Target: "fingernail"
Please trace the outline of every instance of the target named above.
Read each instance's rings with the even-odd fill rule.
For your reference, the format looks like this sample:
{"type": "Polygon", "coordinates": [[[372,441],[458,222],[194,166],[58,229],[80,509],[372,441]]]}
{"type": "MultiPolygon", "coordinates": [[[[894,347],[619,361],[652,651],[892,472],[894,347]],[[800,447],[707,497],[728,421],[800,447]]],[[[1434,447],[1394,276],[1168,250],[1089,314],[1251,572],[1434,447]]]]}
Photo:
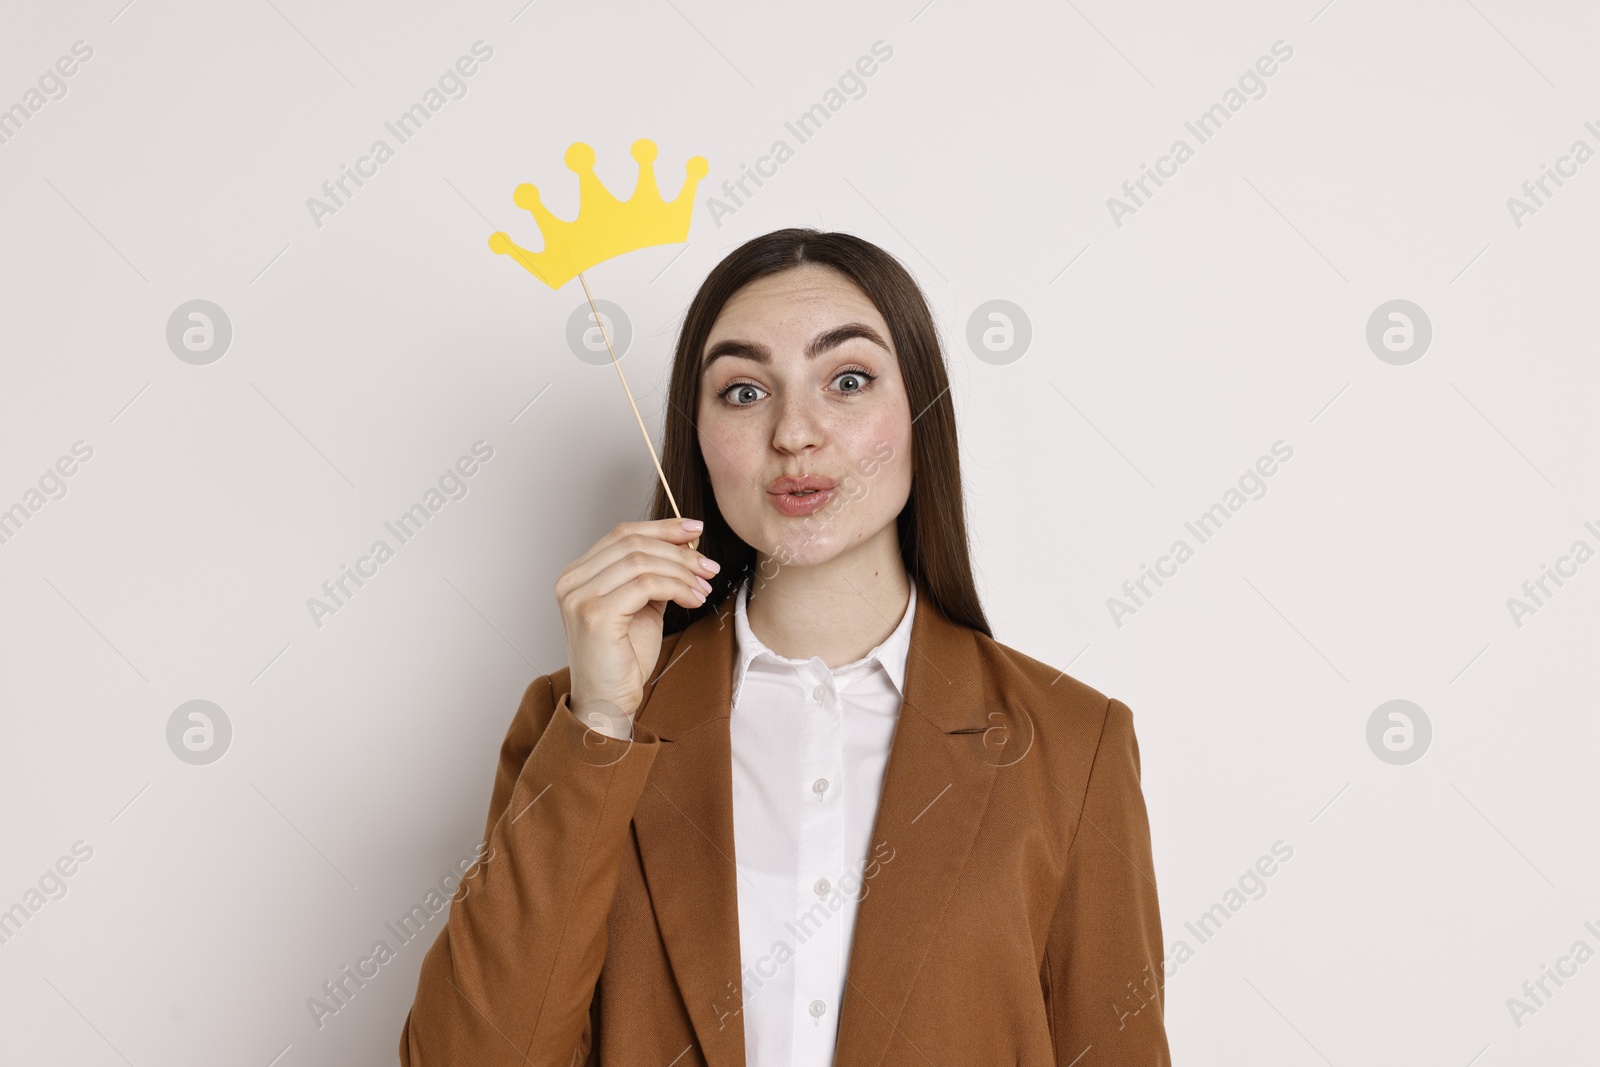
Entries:
{"type": "Polygon", "coordinates": [[[701,556],[700,561],[701,566],[709,570],[713,573],[720,572],[720,564],[709,557],[701,556]]]}
{"type": "Polygon", "coordinates": [[[687,531],[694,532],[700,531],[704,528],[704,524],[702,520],[692,519],[684,519],[682,522],[682,528],[687,531]]]}
{"type": "Polygon", "coordinates": [[[704,579],[696,575],[696,580],[704,593],[709,594],[712,590],[712,585],[704,579]]]}

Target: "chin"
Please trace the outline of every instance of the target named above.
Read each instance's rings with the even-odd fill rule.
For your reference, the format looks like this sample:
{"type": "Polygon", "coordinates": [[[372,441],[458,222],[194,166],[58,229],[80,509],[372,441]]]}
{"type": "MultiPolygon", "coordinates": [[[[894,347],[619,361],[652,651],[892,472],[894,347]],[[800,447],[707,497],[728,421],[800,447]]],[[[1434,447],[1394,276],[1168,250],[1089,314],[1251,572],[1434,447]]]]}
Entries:
{"type": "Polygon", "coordinates": [[[852,518],[820,523],[809,523],[799,520],[780,521],[775,524],[768,523],[763,530],[769,555],[782,566],[785,560],[789,566],[815,566],[828,563],[870,539],[871,533],[852,518]]]}
{"type": "Polygon", "coordinates": [[[771,555],[774,561],[780,566],[803,567],[820,565],[829,562],[841,554],[841,548],[832,537],[822,536],[808,542],[801,535],[790,536],[787,544],[779,543],[774,545],[771,555]]]}
{"type": "Polygon", "coordinates": [[[813,566],[829,562],[847,548],[860,533],[852,527],[846,528],[841,522],[814,522],[761,515],[755,522],[744,516],[744,521],[729,521],[729,526],[738,537],[772,560],[775,566],[813,566]]]}

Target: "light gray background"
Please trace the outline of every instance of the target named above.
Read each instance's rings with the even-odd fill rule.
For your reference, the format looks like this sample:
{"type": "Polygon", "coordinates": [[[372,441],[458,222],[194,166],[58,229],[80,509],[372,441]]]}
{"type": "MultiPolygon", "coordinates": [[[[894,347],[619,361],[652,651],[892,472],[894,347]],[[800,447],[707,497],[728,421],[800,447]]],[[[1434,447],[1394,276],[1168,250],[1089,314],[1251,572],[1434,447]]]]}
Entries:
{"type": "Polygon", "coordinates": [[[573,140],[595,146],[602,180],[627,196],[634,138],[654,138],[669,196],[693,153],[710,159],[688,246],[643,250],[590,271],[596,294],[625,308],[635,333],[623,366],[656,432],[678,315],[711,265],[745,238],[795,223],[859,233],[901,256],[937,308],[959,415],[978,579],[999,639],[1128,702],[1137,718],[1167,944],[1196,950],[1167,982],[1169,1036],[1179,1064],[1538,1064],[1574,1061],[1597,1048],[1600,960],[1589,962],[1519,1027],[1505,1002],[1600,923],[1594,694],[1600,562],[1590,561],[1518,627],[1506,602],[1580,538],[1599,548],[1592,309],[1600,161],[1591,161],[1518,227],[1506,201],[1600,123],[1595,10],[1581,3],[977,4],[948,0],[773,7],[709,0],[384,4],[112,2],[9,5],[0,44],[0,108],[16,103],[78,39],[94,54],[0,151],[1,507],[11,507],[80,439],[94,454],[0,551],[1,908],[13,906],[80,839],[94,854],[0,951],[0,1062],[83,1064],[390,1064],[433,926],[319,1030],[305,1004],[479,841],[499,744],[526,683],[565,662],[552,585],[562,567],[616,521],[639,517],[655,476],[611,366],[577,359],[564,340],[581,288],[551,292],[485,245],[495,227],[536,248],[538,232],[510,195],[525,180],[570,218],[577,184],[560,159],[573,140]],[[481,439],[495,456],[338,614],[315,627],[305,603],[481,439]],[[336,215],[314,226],[306,203],[480,39],[494,56],[336,215]],[[1120,628],[1105,605],[1279,439],[1295,452],[1224,528],[1120,628]],[[207,367],[179,361],[164,340],[168,316],[192,298],[216,302],[232,321],[231,349],[207,367]],[[1367,719],[1389,699],[1415,701],[1434,729],[1422,759],[1394,767],[1368,749],[1367,719]],[[194,767],[167,748],[168,717],[195,698],[220,705],[234,730],[224,758],[194,767]],[[1391,366],[1366,345],[1368,316],[1395,298],[1425,309],[1434,339],[1419,361],[1391,366]],[[964,341],[975,308],[1008,299],[1030,317],[1032,346],[1005,365],[979,360],[964,341]],[[1184,130],[1280,39],[1294,53],[1208,144],[1184,130]],[[894,54],[807,144],[784,130],[880,39],[894,54]],[[1281,839],[1294,856],[1203,946],[1185,930],[1281,839]],[[796,156],[719,227],[704,200],[783,137],[796,156]],[[1182,136],[1196,156],[1119,227],[1106,202],[1182,136]]]}

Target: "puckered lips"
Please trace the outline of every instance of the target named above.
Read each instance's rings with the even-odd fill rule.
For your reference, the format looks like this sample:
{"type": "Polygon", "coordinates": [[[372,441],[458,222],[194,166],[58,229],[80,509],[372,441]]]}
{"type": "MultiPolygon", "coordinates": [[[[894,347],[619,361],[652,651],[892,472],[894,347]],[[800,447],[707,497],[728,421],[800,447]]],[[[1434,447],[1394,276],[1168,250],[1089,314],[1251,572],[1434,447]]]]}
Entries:
{"type": "Polygon", "coordinates": [[[811,514],[820,508],[832,498],[837,488],[836,480],[818,475],[784,475],[772,481],[767,488],[768,498],[776,509],[786,516],[799,517],[811,514]]]}

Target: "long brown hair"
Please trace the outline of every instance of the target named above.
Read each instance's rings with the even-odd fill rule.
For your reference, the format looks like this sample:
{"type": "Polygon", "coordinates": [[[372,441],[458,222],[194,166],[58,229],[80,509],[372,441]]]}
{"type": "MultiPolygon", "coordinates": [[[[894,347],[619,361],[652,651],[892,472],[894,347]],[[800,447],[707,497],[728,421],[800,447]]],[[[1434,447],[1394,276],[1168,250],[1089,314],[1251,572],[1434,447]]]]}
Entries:
{"type": "MultiPolygon", "coordinates": [[[[751,281],[808,263],[832,268],[851,280],[876,306],[889,328],[912,412],[913,477],[909,497],[896,522],[903,565],[918,584],[919,595],[930,597],[946,617],[992,637],[973,579],[965,520],[955,416],[937,327],[919,286],[891,254],[857,235],[804,228],[785,228],[751,239],[730,253],[710,272],[693,299],[680,330],[672,368],[661,463],[683,515],[706,523],[697,550],[723,564],[705,604],[690,610],[670,601],[665,608],[664,634],[676,633],[719,606],[758,565],[757,552],[730,529],[717,507],[698,439],[697,420],[704,348],[714,322],[732,295],[751,281]]],[[[656,484],[651,507],[652,519],[671,518],[674,513],[662,485],[656,484]]]]}

